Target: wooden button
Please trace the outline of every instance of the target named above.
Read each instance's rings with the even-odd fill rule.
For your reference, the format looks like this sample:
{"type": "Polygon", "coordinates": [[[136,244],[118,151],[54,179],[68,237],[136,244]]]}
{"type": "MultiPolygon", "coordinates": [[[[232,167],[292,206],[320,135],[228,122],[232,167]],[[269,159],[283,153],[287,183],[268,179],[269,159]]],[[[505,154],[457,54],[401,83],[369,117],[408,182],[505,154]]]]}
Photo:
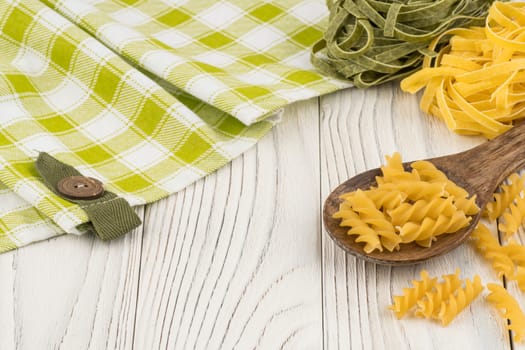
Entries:
{"type": "Polygon", "coordinates": [[[101,197],[104,193],[104,189],[102,183],[98,180],[90,177],[78,176],[72,176],[61,179],[57,184],[57,189],[59,193],[66,197],[73,199],[81,199],[85,200],[94,199],[101,197]]]}

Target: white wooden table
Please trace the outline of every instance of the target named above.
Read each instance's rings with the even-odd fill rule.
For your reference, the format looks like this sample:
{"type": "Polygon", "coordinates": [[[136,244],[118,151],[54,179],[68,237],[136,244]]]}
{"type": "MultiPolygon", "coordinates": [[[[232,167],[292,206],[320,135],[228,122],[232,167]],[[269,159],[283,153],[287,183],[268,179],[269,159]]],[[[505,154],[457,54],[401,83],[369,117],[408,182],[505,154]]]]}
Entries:
{"type": "Polygon", "coordinates": [[[323,200],[337,184],[359,172],[380,165],[386,155],[399,150],[406,161],[465,150],[483,140],[452,135],[440,121],[426,117],[418,110],[418,98],[401,92],[395,83],[364,91],[352,89],[287,107],[282,122],[254,148],[225,167],[173,196],[138,210],[145,225],[123,238],[109,243],[86,237],[65,236],[0,255],[0,350],[21,349],[145,349],[371,349],[525,349],[523,345],[511,344],[505,321],[481,297],[446,329],[434,322],[410,318],[399,321],[386,309],[393,297],[425,268],[432,275],[451,273],[460,266],[464,278],[479,273],[484,283],[498,280],[488,264],[467,244],[447,255],[417,266],[396,268],[377,266],[357,260],[336,247],[322,228],[321,211],[323,200]]]}

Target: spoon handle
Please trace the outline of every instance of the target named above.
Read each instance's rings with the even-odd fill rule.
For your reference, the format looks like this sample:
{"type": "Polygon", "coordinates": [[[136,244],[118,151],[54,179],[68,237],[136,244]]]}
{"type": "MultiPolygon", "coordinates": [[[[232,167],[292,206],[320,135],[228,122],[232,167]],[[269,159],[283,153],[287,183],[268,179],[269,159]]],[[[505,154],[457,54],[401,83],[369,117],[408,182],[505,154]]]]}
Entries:
{"type": "Polygon", "coordinates": [[[486,193],[491,195],[495,188],[510,174],[525,166],[525,120],[513,126],[513,128],[501,135],[472,149],[458,154],[455,160],[456,165],[463,174],[463,178],[469,182],[476,190],[475,193],[486,193]]]}
{"type": "Polygon", "coordinates": [[[525,165],[525,120],[513,126],[513,128],[501,135],[469,151],[468,153],[479,160],[481,166],[479,170],[488,169],[501,173],[503,171],[514,172],[525,165]]]}

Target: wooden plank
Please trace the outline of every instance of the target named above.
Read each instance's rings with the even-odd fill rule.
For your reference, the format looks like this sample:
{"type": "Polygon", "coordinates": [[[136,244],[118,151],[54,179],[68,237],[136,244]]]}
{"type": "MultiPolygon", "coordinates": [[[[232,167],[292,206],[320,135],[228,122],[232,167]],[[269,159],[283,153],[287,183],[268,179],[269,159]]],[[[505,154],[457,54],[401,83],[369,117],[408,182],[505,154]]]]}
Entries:
{"type": "MultiPolygon", "coordinates": [[[[517,281],[506,279],[504,284],[506,288],[509,292],[518,302],[520,306],[522,311],[525,311],[525,292],[520,290],[518,286],[517,281]]],[[[522,225],[518,232],[507,239],[505,239],[505,234],[497,229],[497,225],[501,219],[501,216],[494,225],[492,231],[498,234],[500,241],[504,245],[508,243],[511,238],[522,245],[525,245],[525,227],[522,225]]],[[[525,350],[525,340],[518,342],[514,341],[513,334],[509,333],[509,336],[512,340],[513,350],[525,350]]],[[[493,307],[492,311],[495,317],[499,318],[503,328],[506,329],[507,321],[503,318],[501,313],[493,307]]],[[[525,173],[525,171],[521,171],[520,174],[522,177],[525,173]]]]}
{"type": "MultiPolygon", "coordinates": [[[[378,266],[363,262],[343,253],[327,236],[323,234],[324,344],[326,349],[342,348],[349,349],[498,349],[510,348],[508,336],[503,330],[500,322],[481,297],[446,328],[432,321],[409,318],[398,321],[387,309],[393,296],[401,293],[403,287],[409,287],[411,280],[419,277],[420,269],[427,269],[431,275],[440,276],[461,268],[463,278],[479,274],[484,283],[497,280],[495,276],[470,245],[465,244],[447,255],[416,266],[396,267],[378,266]]],[[[336,185],[359,172],[379,166],[383,162],[384,156],[399,150],[405,160],[413,160],[457,152],[471,147],[481,142],[481,138],[463,137],[450,133],[441,121],[427,117],[419,111],[417,97],[402,93],[396,84],[388,84],[381,87],[367,90],[352,89],[327,96],[321,99],[321,194],[324,199],[336,185]]]]}
{"type": "Polygon", "coordinates": [[[150,206],[146,214],[147,219],[140,284],[135,344],[135,349],[179,349],[280,348],[317,349],[322,346],[321,315],[321,277],[320,260],[318,103],[316,99],[287,108],[280,124],[255,147],[225,167],[168,199],[150,206]]]}
{"type": "MultiPolygon", "coordinates": [[[[80,237],[70,235],[31,245],[19,250],[0,255],[0,272],[2,276],[0,287],[0,349],[131,349],[134,329],[142,234],[140,228],[118,240],[110,242],[103,242],[88,235],[80,237]]],[[[143,209],[139,208],[139,215],[143,216],[143,209]]]]}

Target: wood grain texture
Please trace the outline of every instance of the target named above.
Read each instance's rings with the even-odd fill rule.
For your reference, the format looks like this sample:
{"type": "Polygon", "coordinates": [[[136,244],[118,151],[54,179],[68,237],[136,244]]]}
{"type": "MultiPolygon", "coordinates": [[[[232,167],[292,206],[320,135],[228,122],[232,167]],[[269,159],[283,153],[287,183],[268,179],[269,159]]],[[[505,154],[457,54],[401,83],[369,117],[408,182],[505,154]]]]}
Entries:
{"type": "MultiPolygon", "coordinates": [[[[384,155],[399,151],[407,161],[453,153],[473,147],[483,140],[452,135],[439,120],[426,118],[419,111],[416,97],[400,92],[394,84],[363,91],[354,89],[308,101],[288,107],[281,123],[255,147],[229,165],[175,195],[138,210],[145,223],[140,229],[114,242],[101,242],[89,237],[62,237],[0,255],[0,350],[69,349],[264,349],[288,348],[293,349],[509,349],[511,343],[504,320],[481,297],[447,328],[428,321],[410,318],[399,321],[387,309],[393,295],[399,294],[424,267],[433,275],[450,273],[460,266],[464,279],[479,273],[484,283],[498,280],[491,267],[466,243],[449,254],[418,266],[393,268],[369,264],[344,253],[321,229],[321,208],[323,200],[335,186],[357,173],[381,165],[384,155]]],[[[521,292],[509,283],[511,293],[519,297],[521,292]]]]}
{"type": "MultiPolygon", "coordinates": [[[[394,295],[402,293],[402,287],[409,287],[412,279],[419,277],[419,271],[424,268],[434,277],[453,272],[457,267],[461,268],[463,278],[479,274],[484,283],[498,280],[490,269],[470,246],[466,244],[446,255],[416,266],[406,267],[387,267],[364,262],[346,254],[330,240],[327,235],[323,235],[324,343],[326,349],[346,348],[355,349],[501,349],[510,348],[508,336],[502,329],[503,325],[480,297],[447,328],[425,320],[409,318],[398,321],[387,309],[394,295]]],[[[460,137],[452,134],[438,121],[424,118],[417,105],[417,98],[402,94],[393,83],[382,87],[366,90],[349,90],[321,98],[321,178],[323,199],[340,183],[358,173],[379,166],[386,155],[399,151],[407,161],[454,153],[470,148],[479,143],[481,139],[460,137]]]]}
{"type": "MultiPolygon", "coordinates": [[[[502,282],[511,295],[516,299],[522,310],[525,312],[525,292],[521,291],[516,282],[505,278],[502,282]]],[[[501,216],[500,219],[496,220],[491,226],[491,231],[498,234],[499,239],[502,244],[506,244],[508,242],[505,238],[505,233],[499,231],[497,227],[501,220],[501,216]]],[[[514,240],[523,245],[525,245],[525,231],[524,226],[521,226],[517,233],[509,237],[514,240]]],[[[512,333],[509,332],[508,336],[512,344],[512,350],[525,350],[525,342],[516,342],[514,341],[512,333]]],[[[497,317],[501,319],[502,315],[496,310],[492,308],[492,312],[494,313],[494,317],[497,317]]],[[[519,172],[522,177],[525,173],[525,169],[519,172]]]]}
{"type": "Polygon", "coordinates": [[[287,108],[282,123],[254,148],[222,169],[169,199],[150,206],[146,213],[147,228],[145,235],[139,293],[135,345],[135,349],[239,349],[262,348],[319,349],[322,345],[321,277],[320,250],[318,112],[317,99],[287,108]]]}
{"type": "MultiPolygon", "coordinates": [[[[0,271],[3,282],[0,286],[0,350],[18,349],[132,349],[142,236],[140,228],[120,239],[110,242],[103,242],[90,235],[61,237],[26,247],[0,256],[0,271]]],[[[139,216],[143,216],[143,209],[137,209],[139,216]]]]}

